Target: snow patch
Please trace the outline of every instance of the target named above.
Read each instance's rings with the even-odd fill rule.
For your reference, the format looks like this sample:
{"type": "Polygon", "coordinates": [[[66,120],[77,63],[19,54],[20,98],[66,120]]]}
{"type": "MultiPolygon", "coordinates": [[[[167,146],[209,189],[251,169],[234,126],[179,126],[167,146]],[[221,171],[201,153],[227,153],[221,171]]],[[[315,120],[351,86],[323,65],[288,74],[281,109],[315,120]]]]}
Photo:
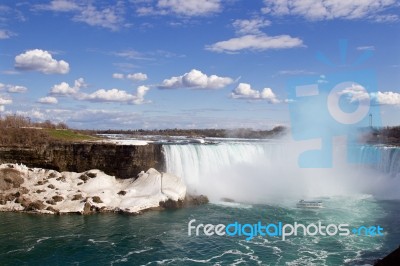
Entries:
{"type": "Polygon", "coordinates": [[[33,211],[44,213],[69,213],[73,212],[83,213],[87,212],[85,205],[103,211],[120,211],[132,213],[136,213],[146,209],[160,207],[160,202],[170,200],[176,201],[184,199],[186,194],[186,187],[181,178],[167,173],[161,173],[151,167],[147,172],[141,172],[137,179],[117,179],[113,176],[110,176],[99,170],[90,170],[82,173],[70,172],[60,172],[38,168],[29,168],[24,165],[14,164],[1,164],[0,169],[14,169],[21,173],[24,181],[19,188],[13,188],[6,191],[1,191],[0,196],[13,195],[19,194],[12,200],[4,201],[0,205],[0,211],[20,211],[27,210],[27,206],[33,206],[33,211]],[[43,202],[44,207],[35,207],[36,205],[29,204],[37,201],[43,202]]]}

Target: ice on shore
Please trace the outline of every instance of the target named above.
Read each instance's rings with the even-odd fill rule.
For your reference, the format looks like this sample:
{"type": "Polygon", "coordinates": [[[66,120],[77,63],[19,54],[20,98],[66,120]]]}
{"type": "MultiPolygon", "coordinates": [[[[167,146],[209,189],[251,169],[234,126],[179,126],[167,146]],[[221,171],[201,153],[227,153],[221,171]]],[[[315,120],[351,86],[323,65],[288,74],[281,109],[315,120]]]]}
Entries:
{"type": "Polygon", "coordinates": [[[90,210],[113,211],[119,211],[131,213],[137,213],[146,209],[160,207],[160,202],[184,200],[186,193],[186,187],[181,178],[167,173],[161,173],[152,168],[145,172],[141,172],[137,179],[117,179],[113,176],[110,176],[99,170],[90,170],[82,173],[68,172],[60,172],[36,168],[29,168],[24,165],[12,164],[0,164],[0,184],[12,184],[11,188],[0,190],[0,211],[20,211],[29,210],[44,213],[86,213],[90,210]],[[19,184],[13,183],[19,175],[19,184]]]}
{"type": "Polygon", "coordinates": [[[100,142],[110,143],[118,145],[125,145],[140,146],[149,145],[147,144],[151,141],[140,140],[126,139],[109,139],[105,140],[101,140],[100,142]]]}

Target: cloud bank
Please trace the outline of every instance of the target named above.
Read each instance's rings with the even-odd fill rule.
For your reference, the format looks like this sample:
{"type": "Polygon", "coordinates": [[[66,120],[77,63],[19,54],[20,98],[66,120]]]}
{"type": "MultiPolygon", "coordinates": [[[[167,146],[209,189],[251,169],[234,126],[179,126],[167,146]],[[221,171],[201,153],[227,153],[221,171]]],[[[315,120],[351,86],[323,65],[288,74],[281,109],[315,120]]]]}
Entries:
{"type": "Polygon", "coordinates": [[[200,1],[196,0],[158,0],[156,5],[150,4],[143,1],[146,5],[141,5],[135,10],[138,14],[143,16],[148,15],[178,15],[187,17],[200,16],[207,16],[216,13],[220,12],[222,9],[221,0],[204,0],[200,1]]]}
{"type": "Polygon", "coordinates": [[[399,19],[398,14],[379,14],[383,11],[391,7],[398,7],[397,1],[393,0],[368,0],[354,1],[332,0],[316,0],[312,1],[306,0],[264,0],[264,6],[261,11],[265,14],[281,16],[286,15],[300,16],[310,20],[350,19],[348,20],[368,18],[379,22],[390,21],[395,21],[399,19]]]}
{"type": "Polygon", "coordinates": [[[400,93],[389,91],[383,92],[379,91],[370,93],[368,93],[362,85],[354,84],[338,93],[347,97],[350,102],[358,102],[362,103],[370,99],[373,104],[387,105],[391,105],[400,106],[400,93]]]}
{"type": "MultiPolygon", "coordinates": [[[[145,101],[144,97],[148,91],[150,87],[143,86],[139,86],[136,91],[136,94],[131,94],[125,91],[114,88],[109,90],[101,89],[95,91],[91,93],[82,92],[80,88],[88,87],[83,78],[78,78],[80,79],[75,80],[74,85],[72,86],[65,82],[62,82],[53,86],[50,92],[50,96],[69,96],[75,99],[80,101],[99,102],[116,102],[136,105],[141,104],[147,103],[150,101],[145,101]]],[[[48,103],[54,99],[48,99],[50,97],[40,98],[48,103]]]]}
{"type": "Polygon", "coordinates": [[[98,7],[94,5],[95,2],[88,1],[58,0],[54,0],[47,4],[39,4],[35,6],[36,10],[52,11],[53,12],[71,13],[73,21],[86,23],[91,26],[95,26],[105,28],[110,30],[115,31],[119,30],[123,25],[124,19],[124,13],[123,2],[118,1],[115,5],[110,5],[98,7]]]}

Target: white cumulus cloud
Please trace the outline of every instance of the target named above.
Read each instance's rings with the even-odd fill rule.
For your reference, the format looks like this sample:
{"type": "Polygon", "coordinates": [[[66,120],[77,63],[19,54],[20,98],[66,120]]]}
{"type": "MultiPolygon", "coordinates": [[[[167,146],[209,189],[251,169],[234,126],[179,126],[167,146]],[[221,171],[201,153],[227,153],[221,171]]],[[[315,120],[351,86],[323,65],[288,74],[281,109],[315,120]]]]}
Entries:
{"type": "Polygon", "coordinates": [[[216,75],[211,75],[209,76],[196,69],[192,69],[191,71],[180,76],[177,76],[166,79],[163,82],[158,88],[167,89],[182,88],[205,89],[219,89],[224,87],[232,83],[233,79],[229,77],[220,77],[216,75]]]}
{"type": "Polygon", "coordinates": [[[206,50],[217,52],[235,53],[244,50],[248,50],[261,51],[271,49],[285,49],[299,47],[304,47],[303,42],[301,39],[287,35],[269,36],[264,34],[260,35],[246,35],[229,39],[230,40],[222,41],[218,42],[211,45],[206,46],[206,50]]]}
{"type": "Polygon", "coordinates": [[[57,84],[53,86],[50,92],[51,95],[55,95],[64,96],[73,95],[78,93],[80,89],[87,86],[83,78],[80,78],[76,80],[75,79],[74,86],[70,86],[68,83],[64,82],[57,84]]]}
{"type": "Polygon", "coordinates": [[[38,102],[44,104],[57,104],[58,102],[57,98],[50,96],[46,96],[48,97],[43,97],[38,99],[38,102]]]}
{"type": "Polygon", "coordinates": [[[33,50],[29,50],[24,53],[20,54],[15,57],[15,68],[21,70],[34,71],[38,71],[47,74],[65,74],[69,72],[69,65],[66,61],[62,60],[58,61],[54,59],[51,54],[47,51],[39,49],[35,49],[33,50]]]}
{"type": "Polygon", "coordinates": [[[235,99],[239,99],[260,100],[265,100],[268,102],[273,104],[281,102],[274,93],[271,88],[265,88],[261,91],[256,90],[251,88],[251,85],[246,83],[239,83],[237,87],[233,90],[230,96],[235,99]]]}
{"type": "Polygon", "coordinates": [[[114,88],[109,90],[101,89],[89,94],[85,93],[80,93],[82,94],[77,95],[77,99],[95,102],[118,102],[132,104],[141,104],[145,103],[144,97],[147,92],[149,88],[145,86],[138,86],[136,95],[128,93],[128,92],[114,88]]]}
{"type": "Polygon", "coordinates": [[[400,93],[392,92],[391,91],[383,92],[378,91],[377,93],[372,94],[372,96],[379,104],[386,105],[399,105],[400,107],[400,93]]]}
{"type": "Polygon", "coordinates": [[[143,73],[135,73],[131,74],[129,74],[125,77],[133,81],[144,81],[148,79],[147,75],[143,73]]]}

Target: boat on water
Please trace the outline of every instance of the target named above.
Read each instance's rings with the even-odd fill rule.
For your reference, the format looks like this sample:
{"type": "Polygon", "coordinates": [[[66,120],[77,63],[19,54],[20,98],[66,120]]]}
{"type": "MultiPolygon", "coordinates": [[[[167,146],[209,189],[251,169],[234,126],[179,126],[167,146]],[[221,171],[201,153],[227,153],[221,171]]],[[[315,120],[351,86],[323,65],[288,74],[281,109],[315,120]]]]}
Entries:
{"type": "Polygon", "coordinates": [[[323,206],[322,201],[309,201],[301,200],[296,204],[297,208],[322,208],[323,206]]]}

